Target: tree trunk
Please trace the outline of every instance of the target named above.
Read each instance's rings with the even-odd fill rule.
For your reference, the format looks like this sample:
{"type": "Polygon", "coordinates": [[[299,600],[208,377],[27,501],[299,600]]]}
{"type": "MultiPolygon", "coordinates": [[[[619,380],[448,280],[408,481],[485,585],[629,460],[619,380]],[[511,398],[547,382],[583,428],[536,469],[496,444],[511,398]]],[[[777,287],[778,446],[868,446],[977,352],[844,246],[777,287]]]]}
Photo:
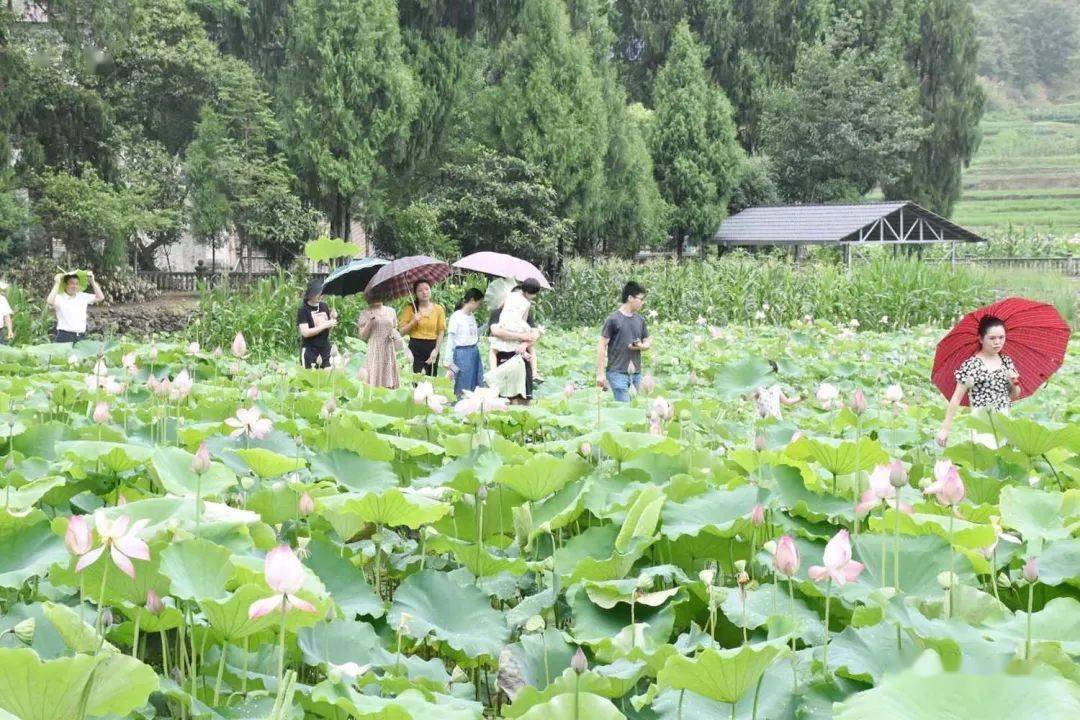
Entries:
{"type": "Polygon", "coordinates": [[[681,261],[684,251],[685,237],[685,233],[682,228],[678,228],[675,240],[676,258],[681,261]]]}

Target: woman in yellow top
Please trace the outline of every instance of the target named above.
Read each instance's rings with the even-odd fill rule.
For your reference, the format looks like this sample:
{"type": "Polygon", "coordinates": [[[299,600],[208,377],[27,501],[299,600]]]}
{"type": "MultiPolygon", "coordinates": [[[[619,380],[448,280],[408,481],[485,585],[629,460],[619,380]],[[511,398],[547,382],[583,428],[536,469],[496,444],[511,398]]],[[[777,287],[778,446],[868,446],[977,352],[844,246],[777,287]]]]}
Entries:
{"type": "Polygon", "coordinates": [[[414,301],[404,307],[400,320],[400,333],[409,337],[408,347],[413,359],[412,364],[413,372],[433,376],[437,375],[439,352],[447,325],[445,311],[442,306],[431,301],[431,285],[425,281],[418,281],[413,288],[414,301]]]}

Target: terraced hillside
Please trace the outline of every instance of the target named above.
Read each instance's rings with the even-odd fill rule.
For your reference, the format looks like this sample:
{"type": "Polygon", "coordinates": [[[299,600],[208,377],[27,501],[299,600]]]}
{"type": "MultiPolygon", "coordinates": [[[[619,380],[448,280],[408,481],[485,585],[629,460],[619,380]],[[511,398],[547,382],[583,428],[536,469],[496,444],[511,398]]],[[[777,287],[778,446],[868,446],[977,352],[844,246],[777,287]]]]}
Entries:
{"type": "Polygon", "coordinates": [[[1000,115],[988,115],[983,122],[984,140],[971,166],[964,174],[964,194],[954,214],[954,221],[990,234],[1008,229],[1050,231],[1062,238],[1080,235],[1080,102],[1000,115]]]}

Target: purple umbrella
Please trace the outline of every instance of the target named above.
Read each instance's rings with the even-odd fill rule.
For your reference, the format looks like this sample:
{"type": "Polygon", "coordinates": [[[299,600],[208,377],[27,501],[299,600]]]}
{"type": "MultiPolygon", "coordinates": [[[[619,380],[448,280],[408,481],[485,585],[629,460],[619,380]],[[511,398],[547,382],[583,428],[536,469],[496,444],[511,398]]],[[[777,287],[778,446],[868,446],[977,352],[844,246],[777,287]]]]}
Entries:
{"type": "Polygon", "coordinates": [[[494,276],[514,279],[521,281],[531,278],[535,279],[542,288],[550,290],[552,287],[543,274],[537,267],[527,261],[506,254],[486,251],[471,254],[455,262],[453,266],[460,269],[473,271],[494,276]]]}
{"type": "Polygon", "coordinates": [[[411,294],[415,283],[422,281],[432,284],[442,281],[451,274],[452,270],[448,263],[426,256],[408,256],[391,261],[382,267],[371,279],[364,292],[367,301],[387,301],[411,294]]]}

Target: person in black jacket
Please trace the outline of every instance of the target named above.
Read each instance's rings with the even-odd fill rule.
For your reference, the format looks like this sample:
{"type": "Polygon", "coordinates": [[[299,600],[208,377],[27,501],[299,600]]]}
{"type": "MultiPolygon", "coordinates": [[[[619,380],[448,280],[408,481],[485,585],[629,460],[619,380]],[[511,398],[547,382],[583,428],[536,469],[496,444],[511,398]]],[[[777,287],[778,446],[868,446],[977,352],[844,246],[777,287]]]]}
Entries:
{"type": "Polygon", "coordinates": [[[297,323],[301,341],[301,362],[304,368],[329,368],[331,351],[330,330],[337,326],[337,312],[322,301],[322,282],[314,279],[309,285],[297,314],[297,323]]]}

